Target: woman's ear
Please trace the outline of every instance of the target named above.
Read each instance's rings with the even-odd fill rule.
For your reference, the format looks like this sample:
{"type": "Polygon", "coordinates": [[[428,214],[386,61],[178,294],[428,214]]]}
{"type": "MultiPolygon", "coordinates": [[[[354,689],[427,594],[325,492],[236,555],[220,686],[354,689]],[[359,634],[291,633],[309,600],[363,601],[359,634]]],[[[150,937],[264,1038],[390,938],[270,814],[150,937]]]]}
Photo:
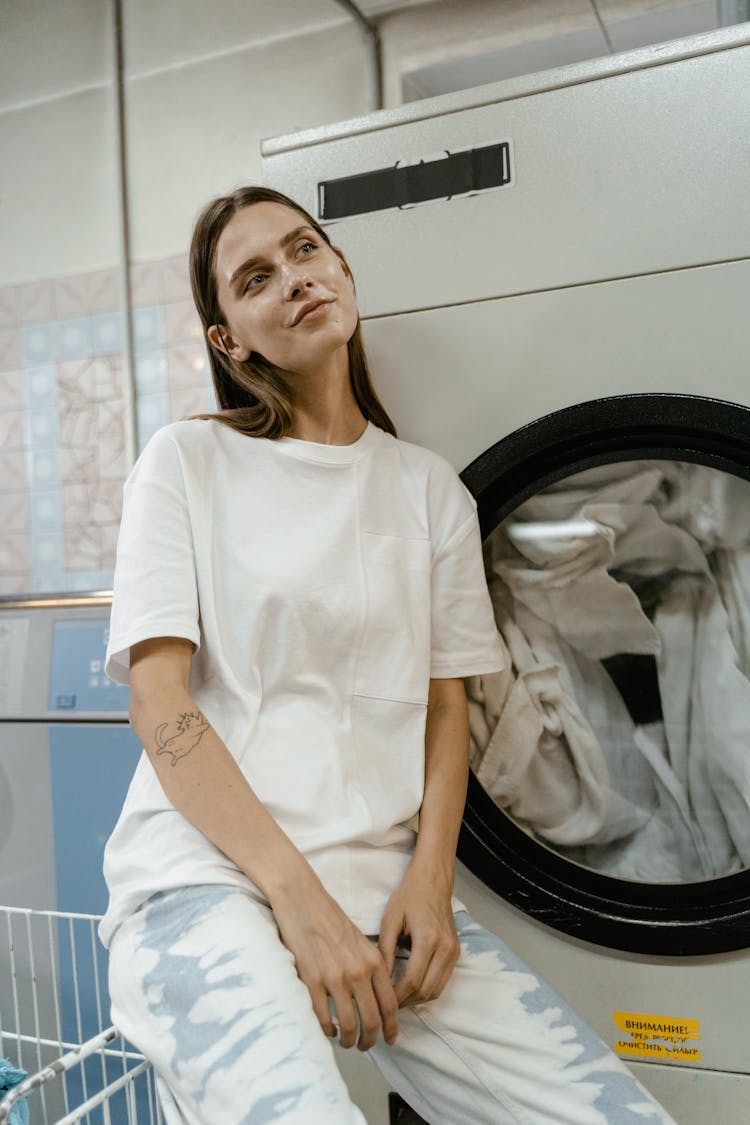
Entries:
{"type": "Polygon", "coordinates": [[[248,347],[235,340],[223,325],[213,325],[207,329],[207,337],[212,347],[239,362],[246,362],[252,353],[248,347]]]}

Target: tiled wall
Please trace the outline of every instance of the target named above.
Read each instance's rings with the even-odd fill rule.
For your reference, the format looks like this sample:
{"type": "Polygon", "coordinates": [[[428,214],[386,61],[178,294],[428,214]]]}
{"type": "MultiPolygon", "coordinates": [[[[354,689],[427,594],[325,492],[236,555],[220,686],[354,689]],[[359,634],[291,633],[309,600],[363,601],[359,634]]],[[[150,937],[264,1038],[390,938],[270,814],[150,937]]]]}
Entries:
{"type": "MultiPolygon", "coordinates": [[[[123,482],[130,467],[126,444],[126,400],[122,354],[124,329],[120,311],[117,272],[113,269],[0,289],[0,595],[110,588],[123,482]]],[[[132,275],[134,359],[139,447],[163,424],[214,407],[200,327],[190,297],[185,256],[134,265],[132,275]]]]}

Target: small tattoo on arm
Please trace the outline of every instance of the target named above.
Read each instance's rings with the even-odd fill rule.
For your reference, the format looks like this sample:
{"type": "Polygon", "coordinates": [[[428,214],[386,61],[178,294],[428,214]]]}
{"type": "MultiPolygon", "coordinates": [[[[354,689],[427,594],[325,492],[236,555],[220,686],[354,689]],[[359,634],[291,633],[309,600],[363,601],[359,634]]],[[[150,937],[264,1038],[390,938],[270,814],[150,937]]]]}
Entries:
{"type": "Polygon", "coordinates": [[[154,736],[157,748],[157,755],[168,753],[172,756],[171,765],[175,766],[179,760],[192,752],[200,741],[204,733],[209,729],[209,724],[198,710],[180,714],[177,724],[177,733],[171,737],[165,739],[164,734],[169,724],[165,722],[161,724],[156,728],[154,736]]]}

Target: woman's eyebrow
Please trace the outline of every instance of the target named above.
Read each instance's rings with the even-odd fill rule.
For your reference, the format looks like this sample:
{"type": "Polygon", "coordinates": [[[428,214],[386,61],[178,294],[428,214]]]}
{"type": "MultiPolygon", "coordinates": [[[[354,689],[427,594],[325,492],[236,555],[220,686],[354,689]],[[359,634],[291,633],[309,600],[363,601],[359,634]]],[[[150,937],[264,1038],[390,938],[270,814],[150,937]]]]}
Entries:
{"type": "MultiPolygon", "coordinates": [[[[248,259],[239,266],[232,274],[229,283],[231,288],[238,279],[247,272],[265,260],[262,256],[257,255],[248,259]]],[[[306,223],[293,229],[282,237],[279,244],[281,248],[284,248],[294,241],[303,233],[312,230],[306,223]]]]}

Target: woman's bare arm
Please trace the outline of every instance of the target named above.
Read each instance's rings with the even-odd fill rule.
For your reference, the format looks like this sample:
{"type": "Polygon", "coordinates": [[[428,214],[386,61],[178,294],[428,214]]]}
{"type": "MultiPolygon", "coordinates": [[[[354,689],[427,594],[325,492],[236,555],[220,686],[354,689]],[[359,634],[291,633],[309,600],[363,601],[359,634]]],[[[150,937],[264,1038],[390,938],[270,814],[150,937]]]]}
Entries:
{"type": "Polygon", "coordinates": [[[462,679],[433,679],[430,684],[425,737],[425,782],[415,854],[401,884],[389,901],[381,926],[380,947],[388,967],[392,969],[397,941],[403,933],[411,937],[411,952],[404,975],[395,988],[400,1004],[423,1002],[440,995],[452,973],[459,955],[459,948],[451,906],[455,872],[456,847],[465,802],[468,778],[469,744],[468,712],[464,685],[462,679]]]}
{"type": "Polygon", "coordinates": [[[468,707],[463,679],[433,679],[430,683],[425,738],[426,754],[424,795],[421,809],[415,860],[438,873],[452,892],[455,870],[456,850],[466,797],[469,767],[469,736],[468,707]]]}
{"type": "Polygon", "coordinates": [[[258,799],[236,761],[188,693],[192,643],[181,638],[159,638],[132,646],[130,723],[144,748],[171,803],[262,890],[269,901],[282,938],[295,957],[298,974],[309,989],[317,1017],[328,1036],[336,1035],[328,1005],[329,995],[334,1001],[343,1047],[356,1042],[359,1021],[359,1048],[369,1050],[382,1027],[385,1040],[394,1042],[397,1032],[397,1002],[383,958],[328,894],[310,865],[258,799]]]}

